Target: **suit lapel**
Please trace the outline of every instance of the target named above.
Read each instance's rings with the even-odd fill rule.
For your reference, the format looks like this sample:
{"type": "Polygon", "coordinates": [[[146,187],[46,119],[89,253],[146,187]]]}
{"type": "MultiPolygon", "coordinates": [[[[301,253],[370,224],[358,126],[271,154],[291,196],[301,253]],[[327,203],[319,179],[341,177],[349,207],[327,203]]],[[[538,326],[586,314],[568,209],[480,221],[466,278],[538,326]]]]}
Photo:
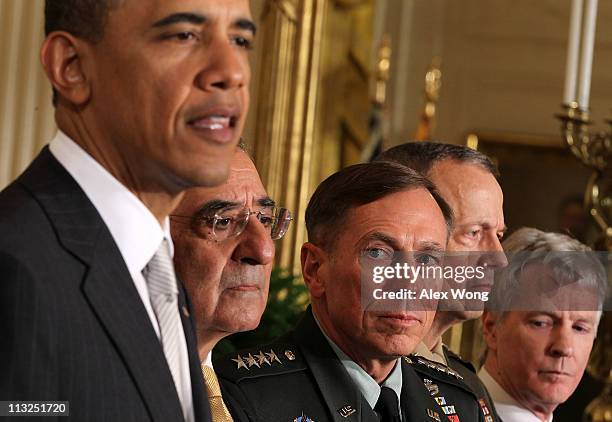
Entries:
{"type": "Polygon", "coordinates": [[[316,381],[334,422],[358,421],[379,422],[378,418],[354,383],[316,324],[310,308],[295,329],[295,338],[316,381]]]}
{"type": "Polygon", "coordinates": [[[92,310],[104,327],[123,360],[153,419],[157,421],[177,420],[182,413],[174,384],[159,341],[151,324],[150,320],[121,255],[111,235],[98,213],[79,186],[45,147],[27,172],[18,181],[39,200],[56,230],[60,243],[86,266],[87,272],[81,288],[92,310]]]}
{"type": "Polygon", "coordinates": [[[208,398],[204,385],[197,345],[197,337],[195,331],[195,324],[191,312],[192,307],[189,298],[186,294],[183,285],[179,279],[179,309],[188,349],[193,401],[195,420],[200,421],[211,420],[208,398]]]}

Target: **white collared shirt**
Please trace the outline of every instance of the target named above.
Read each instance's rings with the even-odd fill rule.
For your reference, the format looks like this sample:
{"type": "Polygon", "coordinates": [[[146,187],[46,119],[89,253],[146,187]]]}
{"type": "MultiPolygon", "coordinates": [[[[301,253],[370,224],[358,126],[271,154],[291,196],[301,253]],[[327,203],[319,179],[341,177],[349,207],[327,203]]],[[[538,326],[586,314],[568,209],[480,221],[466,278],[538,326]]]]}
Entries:
{"type": "MultiPolygon", "coordinates": [[[[159,325],[151,304],[146,281],[142,271],[154,255],[165,238],[170,248],[170,254],[173,255],[173,246],[169,230],[169,222],[167,216],[162,227],[147,207],[132,193],[82,148],[59,130],[50,144],[50,151],[53,155],[74,179],[81,188],[97,210],[110,232],[122,256],[156,333],[160,337],[159,325]]],[[[193,403],[187,346],[183,330],[179,331],[181,379],[179,383],[183,391],[183,411],[186,421],[194,421],[193,403]]]]}
{"type": "MultiPolygon", "coordinates": [[[[528,409],[523,407],[501,387],[497,381],[493,378],[483,366],[478,373],[478,376],[487,389],[493,401],[498,414],[504,422],[544,422],[528,409]]],[[[545,422],[552,422],[553,417],[552,413],[545,422]]]]}

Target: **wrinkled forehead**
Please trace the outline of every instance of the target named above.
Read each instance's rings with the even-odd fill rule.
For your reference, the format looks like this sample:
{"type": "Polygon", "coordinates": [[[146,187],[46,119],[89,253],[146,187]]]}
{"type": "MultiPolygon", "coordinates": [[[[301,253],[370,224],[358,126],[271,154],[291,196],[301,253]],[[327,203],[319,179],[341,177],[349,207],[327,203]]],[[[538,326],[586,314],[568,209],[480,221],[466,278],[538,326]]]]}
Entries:
{"type": "Polygon", "coordinates": [[[529,311],[538,311],[553,312],[558,311],[581,312],[595,312],[600,310],[603,298],[600,297],[600,292],[594,287],[584,283],[583,278],[566,275],[555,271],[552,266],[544,263],[532,263],[525,266],[521,272],[517,289],[511,308],[529,311]]]}
{"type": "Polygon", "coordinates": [[[177,209],[177,213],[185,215],[190,215],[198,211],[206,204],[215,201],[221,201],[230,202],[251,207],[256,207],[262,200],[266,200],[268,196],[253,162],[248,155],[243,151],[238,149],[233,158],[230,167],[230,171],[228,179],[225,183],[217,187],[193,188],[186,191],[180,205],[177,209]]]}

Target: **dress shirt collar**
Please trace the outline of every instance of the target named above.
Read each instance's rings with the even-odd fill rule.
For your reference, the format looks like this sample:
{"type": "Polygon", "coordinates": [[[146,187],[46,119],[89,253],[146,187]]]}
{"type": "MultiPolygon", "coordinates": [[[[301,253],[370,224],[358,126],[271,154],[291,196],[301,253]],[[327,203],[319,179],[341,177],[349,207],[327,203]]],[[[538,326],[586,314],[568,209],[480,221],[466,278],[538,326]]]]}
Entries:
{"type": "MultiPolygon", "coordinates": [[[[478,373],[478,376],[490,394],[496,409],[501,418],[505,422],[542,422],[534,413],[520,405],[516,400],[505,391],[483,366],[478,373]]],[[[552,413],[545,422],[552,422],[553,417],[552,413]]]]}
{"type": "MultiPolygon", "coordinates": [[[[348,356],[330,339],[322,328],[313,312],[314,319],[322,333],[348,373],[350,377],[356,385],[373,410],[380,395],[381,389],[379,384],[355,362],[348,356]]],[[[401,361],[397,358],[394,368],[386,379],[381,385],[391,388],[395,392],[398,398],[398,411],[401,416],[401,400],[402,380],[401,361]]]]}
{"type": "Polygon", "coordinates": [[[82,148],[63,132],[59,131],[50,144],[50,151],[80,186],[99,213],[110,232],[119,249],[133,279],[140,276],[141,272],[151,259],[159,247],[164,238],[168,241],[171,257],[173,253],[173,247],[169,231],[169,221],[167,216],[162,228],[157,220],[147,207],[130,191],[82,148]]]}

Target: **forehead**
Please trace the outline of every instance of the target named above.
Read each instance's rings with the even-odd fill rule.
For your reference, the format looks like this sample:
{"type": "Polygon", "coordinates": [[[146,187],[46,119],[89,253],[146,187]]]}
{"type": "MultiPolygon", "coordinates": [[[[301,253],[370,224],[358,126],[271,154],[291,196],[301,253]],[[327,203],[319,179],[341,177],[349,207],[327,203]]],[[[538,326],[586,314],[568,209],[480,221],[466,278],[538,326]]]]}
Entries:
{"type": "Polygon", "coordinates": [[[446,241],[447,230],[445,221],[441,210],[429,192],[423,188],[417,188],[391,194],[370,203],[356,207],[348,212],[339,236],[348,242],[356,242],[374,232],[382,232],[400,238],[413,238],[417,240],[436,242],[443,246],[446,241]]]}
{"type": "Polygon", "coordinates": [[[253,163],[247,154],[241,150],[237,150],[232,159],[230,166],[229,176],[226,182],[220,186],[209,188],[195,188],[187,190],[179,208],[181,212],[191,213],[197,209],[203,204],[212,200],[223,200],[234,201],[251,205],[252,200],[267,197],[266,191],[261,181],[258,173],[253,163]]]}
{"type": "Polygon", "coordinates": [[[517,295],[513,303],[513,308],[528,310],[552,312],[560,311],[573,313],[577,312],[595,313],[600,305],[600,299],[596,290],[579,284],[577,280],[572,277],[558,277],[551,266],[541,263],[532,263],[525,266],[520,275],[517,295]]]}
{"type": "Polygon", "coordinates": [[[493,175],[478,165],[467,163],[462,163],[448,159],[435,164],[429,173],[429,177],[452,208],[458,221],[467,217],[475,218],[490,215],[503,215],[503,195],[501,188],[493,175]]]}
{"type": "Polygon", "coordinates": [[[242,19],[251,19],[249,0],[145,0],[119,0],[119,6],[110,10],[108,24],[119,23],[126,29],[145,25],[149,26],[165,17],[179,13],[192,13],[205,16],[209,20],[217,20],[231,22],[242,19]]]}

